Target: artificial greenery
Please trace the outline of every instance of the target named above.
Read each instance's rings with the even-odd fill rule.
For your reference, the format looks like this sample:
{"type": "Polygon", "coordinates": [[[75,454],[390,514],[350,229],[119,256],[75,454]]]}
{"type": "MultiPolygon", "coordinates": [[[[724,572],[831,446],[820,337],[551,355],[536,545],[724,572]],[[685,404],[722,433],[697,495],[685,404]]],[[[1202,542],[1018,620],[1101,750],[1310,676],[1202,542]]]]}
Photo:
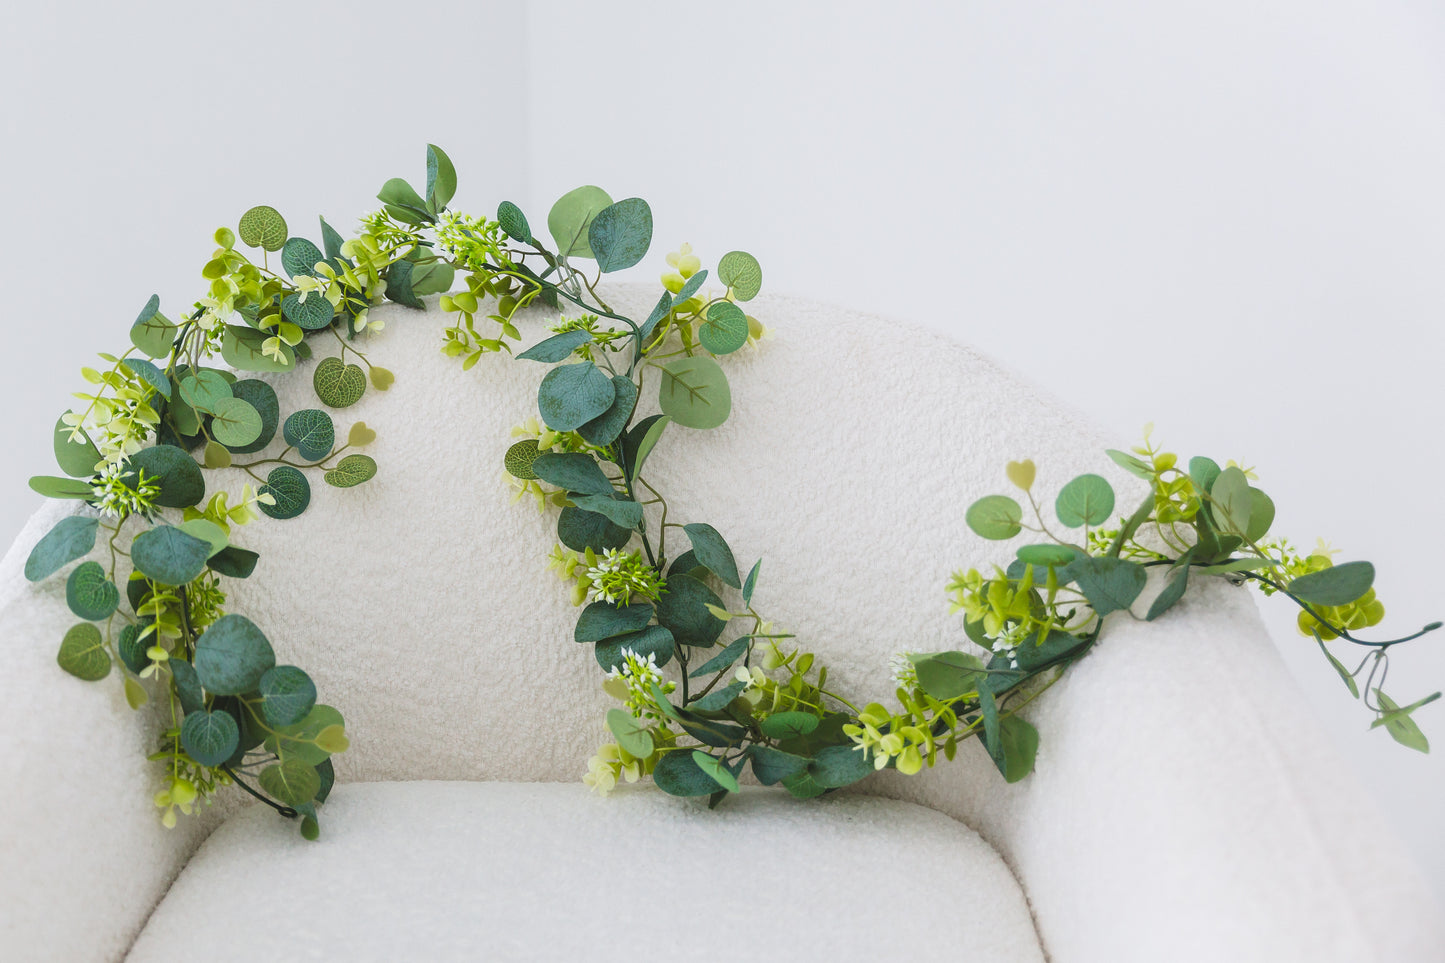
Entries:
{"type": "MultiPolygon", "coordinates": [[[[83,501],[92,510],[64,518],[32,550],[24,572],[33,582],[55,575],[105,541],[106,561],[75,564],[66,577],[66,601],[80,620],[59,642],[59,666],[85,681],[118,674],[133,709],[157,697],[166,707],[154,759],[165,764],[168,786],[155,797],[165,825],[234,784],[319,835],[317,812],[333,786],[331,756],[348,748],[344,721],[301,668],[281,664],[260,625],[227,609],[226,580],[250,577],[259,558],[232,539],[261,514],[283,521],[307,511],[314,481],[344,488],[366,483],[379,469],[361,450],[376,434],[359,421],[341,437],[333,414],[395,380],[357,347],[358,336],[382,327],[370,310],[384,298],[420,310],[434,293],[448,319],[441,350],[467,367],[521,339],[517,312],[536,302],[559,311],[562,320],[517,360],[549,366],[538,391],[538,415],[517,428],[504,465],[518,492],[557,512],[558,543],[549,558],[581,608],[572,639],[590,648],[618,705],[605,714],[611,738],[590,762],[586,781],[601,791],[648,774],[668,794],[724,799],[744,772],[802,798],[820,795],[887,767],[914,774],[976,734],[1009,782],[1031,771],[1040,736],[1017,712],[1098,641],[1105,619],[1137,601],[1149,566],[1169,566],[1169,579],[1145,617],[1155,619],[1181,598],[1191,574],[1253,581],[1300,603],[1301,629],[1313,635],[1351,689],[1368,663],[1364,700],[1396,740],[1423,751],[1429,748],[1410,714],[1440,694],[1400,708],[1381,691],[1390,642],[1366,643],[1351,634],[1383,616],[1368,563],[1331,564],[1327,551],[1305,556],[1268,535],[1274,506],[1241,469],[1196,457],[1185,471],[1151,445],[1111,457],[1151,486],[1146,502],[1111,530],[1115,493],[1102,477],[1086,474],[1065,485],[1054,506],[1060,525],[1082,531],[1074,542],[1053,535],[1032,496],[1033,463],[1010,463],[1007,476],[1026,493],[1047,544],[1025,545],[1007,570],[958,574],[949,587],[969,638],[986,652],[910,653],[895,660],[897,708],[856,704],[828,688],[827,669],[752,606],[762,563],[742,569],[723,535],[708,523],[675,520],[645,471],[661,440],[724,424],[733,401],[721,359],[765,337],[765,328],[742,307],[761,291],[762,268],[747,252],[728,252],[710,275],[687,245],[669,255],[657,304],[641,322],[614,311],[596,290],[602,275],[639,265],[652,245],[652,211],[640,197],[616,201],[592,185],[565,194],[547,213],[548,246],[517,205],[503,201],[494,220],[449,211],[457,176],[444,151],[429,145],[424,190],[392,178],[349,241],[320,219],[320,244],[292,234],[277,210],[258,206],[215,234],[216,250],[201,271],[210,287],[182,320],[171,321],[152,296],[131,327],[131,349],[82,372],[92,387],[55,425],[55,456],[64,476],[31,479],[40,494],[83,501]],[[293,372],[309,364],[318,407],[282,413],[273,387],[249,374],[293,372]],[[257,484],[208,495],[207,470],[243,469],[257,484]],[[1371,648],[1353,673],[1324,646],[1337,637],[1371,648]],[[279,434],[283,450],[263,456],[279,434]]],[[[994,494],[971,506],[964,521],[984,538],[1011,539],[1028,526],[1015,499],[994,494]]]]}

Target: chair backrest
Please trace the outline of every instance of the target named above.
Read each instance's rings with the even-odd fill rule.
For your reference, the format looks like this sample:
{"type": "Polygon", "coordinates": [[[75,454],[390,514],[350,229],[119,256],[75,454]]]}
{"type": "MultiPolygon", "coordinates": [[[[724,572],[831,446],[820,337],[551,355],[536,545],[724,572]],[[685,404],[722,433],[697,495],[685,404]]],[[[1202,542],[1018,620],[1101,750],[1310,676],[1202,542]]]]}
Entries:
{"type": "MultiPolygon", "coordinates": [[[[425,313],[394,307],[377,310],[386,330],[358,344],[371,360],[396,372],[396,385],[335,414],[340,436],[354,419],[374,427],[378,477],[358,489],[337,490],[315,483],[310,510],[294,520],[255,522],[236,539],[263,556],[253,578],[236,586],[231,609],[252,615],[271,638],[281,659],[312,671],[322,696],[346,714],[353,748],[337,760],[340,778],[576,780],[606,733],[602,717],[611,704],[590,647],[571,641],[577,611],[544,560],[556,541],[556,508],[540,514],[531,499],[513,505],[501,468],[513,426],[536,414],[536,389],[547,367],[492,354],[469,371],[440,353],[443,316],[433,303],[425,313]]],[[[652,483],[668,498],[670,522],[708,521],[730,542],[742,569],[764,559],[754,604],[829,665],[831,687],[862,700],[887,700],[894,689],[887,663],[894,652],[965,648],[961,616],[949,616],[944,587],[951,570],[1002,556],[966,528],[962,515],[974,497],[1006,489],[1005,460],[1034,456],[1044,492],[1081,470],[1100,471],[1129,492],[1139,483],[1112,471],[1091,428],[971,350],[920,329],[810,301],[775,296],[748,305],[775,336],[723,360],[732,386],[733,414],[722,428],[704,433],[670,425],[647,468],[652,483]]],[[[318,404],[305,373],[274,378],[284,413],[318,404]]],[[[643,318],[655,295],[651,288],[621,286],[605,293],[620,312],[643,318]]],[[[542,339],[549,316],[539,311],[521,323],[526,343],[542,339]]],[[[655,411],[658,375],[647,372],[641,405],[655,411]]],[[[688,547],[680,530],[668,529],[669,556],[688,547]]]]}

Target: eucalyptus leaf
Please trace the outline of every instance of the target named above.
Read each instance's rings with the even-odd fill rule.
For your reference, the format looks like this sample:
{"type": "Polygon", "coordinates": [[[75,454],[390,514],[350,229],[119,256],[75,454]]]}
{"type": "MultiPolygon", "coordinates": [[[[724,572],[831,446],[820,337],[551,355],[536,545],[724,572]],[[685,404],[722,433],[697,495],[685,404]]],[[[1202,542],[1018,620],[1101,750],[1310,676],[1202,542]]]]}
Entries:
{"type": "Polygon", "coordinates": [[[750,571],[744,583],[742,590],[743,597],[745,605],[750,605],[755,591],[761,565],[761,558],[754,565],[750,571]]]}
{"type": "Polygon", "coordinates": [[[272,667],[263,673],[257,686],[260,697],[263,717],[270,726],[281,727],[293,725],[304,719],[314,706],[317,693],[315,685],[307,673],[295,666],[284,665],[272,667]]]}
{"type": "Polygon", "coordinates": [[[202,765],[214,767],[225,763],[231,756],[239,744],[240,732],[237,722],[229,713],[200,710],[187,714],[182,724],[180,734],[182,746],[191,759],[202,765]]]}
{"type": "Polygon", "coordinates": [[[97,466],[104,461],[98,449],[83,430],[78,430],[79,438],[75,441],[71,440],[72,432],[76,430],[65,424],[63,418],[56,422],[53,439],[53,448],[58,466],[66,475],[76,478],[89,478],[97,472],[97,466]]]}
{"type": "Polygon", "coordinates": [[[702,582],[688,575],[678,574],[668,578],[666,590],[656,604],[657,621],[670,630],[678,643],[706,648],[713,645],[725,626],[724,622],[713,615],[708,606],[722,607],[722,600],[702,582]]]}
{"type": "Polygon", "coordinates": [[[819,719],[810,713],[794,711],[786,711],[772,714],[761,721],[760,728],[764,735],[771,739],[780,741],[794,739],[808,735],[819,727],[819,719]]]}
{"type": "Polygon", "coordinates": [[[28,483],[31,489],[46,498],[61,499],[80,499],[89,501],[94,497],[93,488],[87,481],[51,476],[32,476],[28,483]]]}
{"type": "Polygon", "coordinates": [[[771,747],[754,744],[748,750],[754,774],[762,785],[770,786],[806,770],[809,762],[807,758],[782,751],[771,747]]]}
{"type": "Polygon", "coordinates": [[[555,368],[544,377],[538,392],[538,407],[544,421],[553,431],[572,431],[607,412],[615,400],[616,390],[612,380],[589,360],[581,363],[565,365],[555,368]]]}
{"type": "Polygon", "coordinates": [[[733,295],[740,301],[749,301],[759,293],[762,282],[762,274],[760,265],[752,255],[742,251],[733,251],[724,255],[718,265],[719,279],[732,290],[733,295]]]}
{"type": "Polygon", "coordinates": [[[245,445],[227,446],[234,454],[248,454],[257,452],[265,448],[273,439],[280,423],[280,413],[279,402],[275,390],[266,382],[256,379],[244,379],[236,381],[231,387],[233,396],[251,405],[259,414],[261,421],[261,429],[256,439],[245,445]]]}
{"type": "Polygon", "coordinates": [[[335,443],[335,425],[330,415],[319,409],[302,409],[288,417],[283,428],[283,437],[288,445],[295,448],[304,461],[319,461],[331,453],[335,443]]]}
{"type": "Polygon", "coordinates": [[[536,456],[530,467],[535,476],[566,491],[584,494],[612,496],[615,491],[613,484],[605,475],[593,456],[581,452],[565,453],[546,452],[536,456]]]}
{"type": "Polygon", "coordinates": [[[709,795],[718,788],[718,782],[700,768],[692,753],[685,750],[674,750],[662,754],[653,772],[653,783],[664,792],[677,797],[692,797],[709,795]]]}
{"type": "Polygon", "coordinates": [[[1052,544],[1036,544],[1020,547],[1016,553],[1017,559],[1026,564],[1042,567],[1062,567],[1073,561],[1078,555],[1077,551],[1067,546],[1052,544]]]}
{"type": "Polygon", "coordinates": [[[1212,518],[1219,531],[1229,534],[1244,535],[1249,529],[1252,505],[1251,490],[1244,472],[1234,466],[1222,470],[1210,489],[1210,509],[1212,518]]]}
{"type": "Polygon", "coordinates": [[[68,606],[76,616],[91,621],[100,621],[109,617],[118,608],[120,597],[119,590],[107,575],[102,565],[95,561],[87,561],[73,569],[67,580],[66,595],[68,606]]]}
{"type": "Polygon", "coordinates": [[[260,437],[263,425],[260,413],[248,403],[238,398],[230,397],[217,402],[212,411],[211,433],[218,442],[229,447],[242,447],[252,444],[260,437]]]}
{"type": "Polygon", "coordinates": [[[263,632],[250,620],[238,614],[224,615],[206,629],[196,642],[193,664],[200,682],[206,690],[218,695],[240,695],[256,688],[264,674],[276,664],[274,652],[263,632]]]}
{"type": "Polygon", "coordinates": [[[441,212],[456,193],[457,177],[453,163],[443,150],[435,145],[427,144],[427,202],[432,212],[441,212]]]}
{"type": "Polygon", "coordinates": [[[708,271],[704,269],[699,271],[686,280],[683,286],[671,298],[672,303],[680,305],[689,300],[705,283],[708,276],[708,271]]]}
{"type": "Polygon", "coordinates": [[[675,303],[670,292],[664,291],[654,308],[639,330],[641,341],[645,343],[651,339],[657,327],[664,318],[668,317],[675,303]]]}
{"type": "Polygon", "coordinates": [[[641,473],[642,466],[660,439],[667,425],[672,420],[665,415],[643,421],[638,427],[642,430],[636,442],[628,471],[630,480],[635,480],[641,473]]]}
{"type": "Polygon", "coordinates": [[[545,363],[555,363],[563,361],[572,355],[577,348],[594,340],[590,332],[578,329],[556,334],[542,341],[516,356],[518,360],[527,360],[545,363]]]}
{"type": "Polygon", "coordinates": [[[646,603],[633,603],[626,606],[619,606],[601,600],[590,604],[584,609],[574,629],[574,640],[578,642],[598,642],[615,636],[636,632],[646,627],[653,617],[653,605],[646,603]]]}
{"type": "Polygon", "coordinates": [[[557,253],[565,258],[576,257],[593,258],[593,252],[589,244],[589,228],[596,215],[613,203],[605,191],[595,186],[583,186],[564,194],[552,207],[548,216],[548,228],[557,246],[557,253]]]}
{"type": "Polygon", "coordinates": [[[135,568],[152,581],[171,586],[184,586],[201,574],[211,553],[211,544],[172,526],[162,525],[147,530],[136,536],[131,547],[131,555],[135,568]]]}
{"type": "Polygon", "coordinates": [[[270,373],[294,370],[295,364],[295,349],[283,342],[280,346],[281,359],[266,354],[265,345],[270,336],[254,328],[228,324],[222,337],[222,358],[236,370],[261,373],[270,373]]]}
{"type": "Polygon", "coordinates": [[[984,663],[977,656],[957,651],[948,651],[916,656],[911,659],[916,671],[920,688],[930,696],[941,701],[948,701],[978,690],[986,677],[984,663]]]}
{"type": "Polygon", "coordinates": [[[644,258],[651,244],[653,232],[653,218],[649,205],[642,198],[628,198],[605,207],[594,215],[587,229],[588,244],[601,272],[608,273],[634,266],[644,258]]]}
{"type": "Polygon", "coordinates": [[[1094,474],[1083,474],[1073,479],[1062,488],[1057,498],[1055,508],[1061,523],[1068,527],[1075,528],[1086,525],[1097,526],[1106,523],[1112,515],[1115,503],[1115,496],[1111,485],[1101,476],[1094,474]]]}
{"type": "Polygon", "coordinates": [[[1082,557],[1071,564],[1070,570],[1079,587],[1100,618],[1118,610],[1129,608],[1142,591],[1147,579],[1145,569],[1137,563],[1113,557],[1082,557]]]}
{"type": "Polygon", "coordinates": [[[70,562],[85,556],[94,548],[99,522],[98,518],[78,516],[67,516],[56,523],[46,535],[40,539],[29,554],[24,569],[25,578],[33,582],[39,581],[51,575],[70,562]]]}
{"type": "Polygon", "coordinates": [[[633,415],[638,398],[638,388],[631,379],[622,375],[614,375],[612,380],[615,391],[614,401],[607,411],[579,427],[577,431],[590,445],[605,446],[612,444],[620,435],[633,415]]]}
{"type": "Polygon", "coordinates": [[[715,355],[728,354],[746,345],[749,331],[747,318],[743,311],[733,303],[724,301],[713,304],[708,310],[707,319],[698,329],[698,339],[705,349],[715,355]]]}
{"type": "Polygon", "coordinates": [[[310,485],[305,475],[294,467],[288,465],[275,468],[268,474],[266,483],[260,487],[259,493],[270,495],[275,501],[275,505],[258,504],[259,510],[270,517],[281,520],[297,517],[308,507],[311,495],[310,485]]]}
{"type": "Polygon", "coordinates": [[[560,514],[557,523],[558,539],[567,547],[579,552],[591,548],[596,552],[623,548],[632,537],[632,530],[616,525],[604,515],[567,505],[560,514]]]}
{"type": "Polygon", "coordinates": [[[661,384],[659,390],[659,404],[664,414],[683,427],[698,429],[708,429],[717,427],[726,421],[731,411],[731,395],[726,376],[716,361],[706,355],[675,359],[663,367],[661,384]]]}
{"type": "Polygon", "coordinates": [[[1355,561],[1345,563],[1297,577],[1288,583],[1286,590],[1308,604],[1323,606],[1337,606],[1349,604],[1363,596],[1372,587],[1375,576],[1375,567],[1368,561],[1355,561]]]}
{"type": "Polygon", "coordinates": [[[740,788],[734,775],[727,770],[717,758],[699,750],[694,750],[692,754],[694,761],[698,768],[712,778],[716,784],[728,792],[739,792],[740,788]]]}
{"type": "Polygon", "coordinates": [[[612,708],[607,712],[606,721],[609,729],[621,747],[631,755],[639,759],[645,759],[652,755],[654,748],[653,740],[646,723],[637,719],[624,709],[612,708]]]}
{"type": "Polygon", "coordinates": [[[1105,452],[1116,464],[1135,476],[1151,482],[1154,480],[1154,472],[1151,466],[1134,456],[1118,450],[1109,449],[1105,452]]]}
{"type": "Polygon", "coordinates": [[[856,782],[875,772],[874,762],[861,750],[853,746],[839,746],[828,746],[815,753],[809,765],[808,772],[817,784],[826,788],[841,788],[856,782]]]}
{"type": "Polygon", "coordinates": [[[999,753],[992,758],[1008,784],[1018,782],[1033,771],[1039,743],[1039,735],[1037,729],[1016,714],[1001,719],[999,730],[999,753]]]}
{"type": "Polygon", "coordinates": [[[752,636],[742,636],[732,641],[718,654],[689,674],[689,678],[700,678],[724,670],[732,665],[747,652],[752,640],[752,636]]]}
{"type": "Polygon", "coordinates": [[[666,628],[654,625],[633,633],[611,637],[595,644],[594,654],[600,666],[605,670],[610,671],[622,665],[624,661],[623,650],[630,650],[645,661],[650,655],[655,657],[657,666],[667,665],[675,653],[676,644],[671,632],[666,628]]]}
{"type": "Polygon", "coordinates": [[[602,515],[614,524],[625,529],[632,530],[641,528],[644,518],[643,506],[636,501],[621,496],[603,495],[573,495],[570,500],[577,508],[602,515]]]}
{"type": "Polygon", "coordinates": [[[271,765],[262,770],[258,777],[259,787],[280,802],[293,808],[312,801],[320,787],[320,779],[314,767],[299,759],[286,759],[280,763],[271,765]]]}
{"type": "Polygon", "coordinates": [[[207,566],[217,573],[232,578],[247,578],[253,573],[260,556],[255,552],[233,546],[228,546],[211,556],[207,566]]]}
{"type": "Polygon", "coordinates": [[[161,359],[169,357],[178,328],[159,312],[159,295],[153,295],[138,316],[130,331],[130,338],[133,345],[149,357],[161,359]]]}
{"type": "Polygon", "coordinates": [[[719,532],[710,525],[702,523],[691,523],[683,526],[685,532],[688,536],[699,562],[725,583],[736,589],[742,586],[733,553],[719,532]]]}
{"type": "Polygon", "coordinates": [[[1001,495],[990,495],[979,499],[970,506],[965,515],[965,521],[968,527],[983,538],[994,540],[1007,540],[1021,532],[1022,509],[1012,497],[1001,495]]]}

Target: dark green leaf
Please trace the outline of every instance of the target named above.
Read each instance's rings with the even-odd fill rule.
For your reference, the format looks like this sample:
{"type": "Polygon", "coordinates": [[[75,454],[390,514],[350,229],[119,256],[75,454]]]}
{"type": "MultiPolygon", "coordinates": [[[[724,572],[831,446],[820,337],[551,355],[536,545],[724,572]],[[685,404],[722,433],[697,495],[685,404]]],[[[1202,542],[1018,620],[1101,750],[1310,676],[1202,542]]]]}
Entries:
{"type": "Polygon", "coordinates": [[[271,645],[259,628],[243,615],[231,614],[222,617],[205,630],[196,643],[193,664],[200,681],[206,690],[219,695],[239,695],[255,689],[264,674],[276,664],[271,645]]]}
{"type": "Polygon", "coordinates": [[[234,454],[247,454],[259,451],[266,447],[273,439],[279,425],[280,417],[279,402],[274,389],[266,382],[255,379],[246,379],[238,381],[230,387],[234,396],[252,406],[259,414],[261,421],[261,429],[256,439],[249,444],[236,446],[227,446],[234,454]]]}
{"type": "Polygon", "coordinates": [[[790,794],[796,798],[804,799],[815,798],[827,792],[827,788],[817,783],[809,772],[804,771],[785,778],[783,784],[790,794]]]}
{"type": "Polygon", "coordinates": [[[633,266],[641,261],[649,249],[653,232],[653,219],[649,205],[642,198],[628,198],[599,210],[592,219],[587,230],[588,243],[601,271],[607,274],[633,266]]]}
{"type": "Polygon", "coordinates": [[[143,470],[147,476],[158,480],[160,491],[155,500],[158,506],[170,508],[193,507],[205,499],[206,485],[201,468],[186,450],[170,445],[158,445],[138,452],[129,457],[129,468],[143,470]]]}
{"type": "Polygon", "coordinates": [[[1016,783],[1033,771],[1039,743],[1039,735],[1035,727],[1017,715],[1013,715],[1001,719],[999,730],[999,753],[992,758],[1007,783],[1016,783]]]}
{"type": "Polygon", "coordinates": [[[169,356],[178,328],[159,312],[159,295],[152,295],[132,326],[130,333],[131,341],[138,349],[151,358],[165,358],[169,356]]]}
{"type": "Polygon", "coordinates": [[[673,296],[669,292],[664,291],[651,313],[639,330],[641,339],[645,343],[650,341],[658,324],[671,313],[674,303],[673,296]]]}
{"type": "Polygon", "coordinates": [[[1221,471],[1220,466],[1211,459],[1201,456],[1197,456],[1190,459],[1188,470],[1188,474],[1193,484],[1199,492],[1210,492],[1221,471]]]}
{"type": "Polygon", "coordinates": [[[341,234],[332,227],[323,217],[319,217],[325,255],[328,260],[339,258],[344,239],[341,234]]]}
{"type": "Polygon", "coordinates": [[[687,704],[686,708],[691,711],[702,713],[711,713],[724,711],[744,690],[745,684],[741,682],[734,682],[687,704]]]}
{"type": "MultiPolygon", "coordinates": [[[[281,301],[281,310],[285,319],[308,331],[320,330],[328,326],[333,321],[335,314],[333,306],[318,292],[310,292],[303,301],[300,294],[289,294],[281,301]]],[[[389,279],[387,294],[391,295],[391,284],[389,279]]]]}
{"type": "Polygon", "coordinates": [[[606,412],[579,427],[576,431],[590,444],[601,446],[609,445],[618,438],[632,416],[638,399],[638,388],[629,378],[616,374],[612,379],[615,391],[614,401],[606,412]]]}
{"type": "Polygon", "coordinates": [[[261,710],[266,722],[273,727],[291,726],[301,721],[314,707],[317,693],[314,683],[304,671],[294,666],[282,666],[272,667],[263,673],[257,686],[261,699],[261,710]]]}
{"type": "Polygon", "coordinates": [[[1374,565],[1366,561],[1353,561],[1334,566],[1293,579],[1287,586],[1288,591],[1306,603],[1322,606],[1336,606],[1345,605],[1362,597],[1372,586],[1375,575],[1374,565]]]}
{"type": "Polygon", "coordinates": [[[570,357],[579,346],[593,342],[593,335],[585,330],[571,330],[547,338],[516,356],[518,360],[527,360],[545,363],[558,363],[570,357]]]}
{"type": "Polygon", "coordinates": [[[317,264],[326,260],[321,251],[313,242],[301,237],[292,237],[286,241],[281,254],[281,262],[288,275],[294,278],[301,276],[315,276],[317,264]]]}
{"type": "Polygon", "coordinates": [[[62,471],[67,475],[76,478],[88,478],[96,473],[98,464],[103,461],[98,449],[83,430],[79,432],[79,441],[71,441],[72,428],[61,419],[57,421],[54,431],[53,448],[57,463],[62,471]]]}
{"type": "Polygon", "coordinates": [[[596,642],[619,635],[641,631],[651,620],[654,611],[649,603],[635,603],[622,607],[603,601],[590,603],[583,611],[574,630],[574,640],[578,642],[596,642]]]}
{"type": "Polygon", "coordinates": [[[779,741],[793,739],[808,735],[819,727],[819,719],[810,713],[794,711],[774,713],[761,721],[760,728],[766,737],[779,741]]]}
{"type": "Polygon", "coordinates": [[[1146,616],[1146,621],[1153,621],[1165,613],[1182,598],[1187,587],[1190,569],[1190,558],[1194,550],[1192,547],[1171,569],[1166,586],[1153,601],[1146,616]]]}
{"type": "Polygon", "coordinates": [[[754,774],[763,785],[772,785],[806,770],[809,760],[805,758],[762,745],[752,745],[748,750],[754,774]]]}
{"type": "Polygon", "coordinates": [[[582,494],[613,496],[615,489],[592,455],[583,453],[558,453],[548,452],[537,455],[530,468],[537,477],[567,491],[582,494]]]}
{"type": "Polygon", "coordinates": [[[523,243],[532,243],[532,237],[528,221],[518,206],[509,201],[504,201],[499,204],[497,219],[505,233],[511,238],[523,243]]]}
{"type": "Polygon", "coordinates": [[[663,666],[671,659],[675,651],[675,644],[671,632],[665,628],[653,625],[633,633],[612,637],[597,643],[594,650],[595,657],[602,668],[609,671],[620,666],[624,661],[622,653],[624,649],[629,649],[645,660],[649,654],[655,656],[657,665],[663,666]]]}
{"type": "Polygon", "coordinates": [[[57,662],[63,670],[84,681],[97,681],[107,676],[111,668],[111,660],[105,649],[100,631],[95,625],[89,622],[83,622],[72,627],[65,635],[57,655],[57,662]]]}
{"type": "Polygon", "coordinates": [[[146,655],[147,643],[140,639],[140,627],[134,624],[127,624],[120,630],[117,641],[117,651],[123,664],[133,673],[139,674],[148,664],[149,660],[146,655]]]}
{"type": "Polygon", "coordinates": [[[573,506],[564,507],[558,518],[557,528],[559,540],[567,547],[579,552],[590,548],[599,553],[611,549],[621,549],[632,538],[632,530],[617,526],[605,516],[573,506]]]}
{"type": "Polygon", "coordinates": [[[642,505],[626,497],[603,495],[572,495],[571,500],[577,508],[602,515],[621,528],[633,530],[641,527],[644,514],[642,505]]]}
{"type": "Polygon", "coordinates": [[[319,409],[302,409],[288,417],[283,428],[283,437],[287,444],[295,448],[304,461],[319,461],[331,453],[335,443],[335,432],[334,423],[330,415],[319,409]]]}
{"type": "Polygon", "coordinates": [[[671,303],[680,305],[690,299],[701,287],[705,282],[708,276],[708,270],[701,270],[696,273],[686,280],[682,288],[672,295],[671,303]]]}
{"type": "Polygon", "coordinates": [[[742,591],[745,604],[750,605],[754,594],[762,560],[758,560],[750,571],[744,583],[742,591]]]}
{"type": "Polygon", "coordinates": [[[196,578],[205,568],[212,549],[211,544],[172,526],[163,525],[146,530],[135,537],[131,548],[132,560],[136,569],[153,581],[172,586],[182,586],[196,578]]]}
{"type": "Polygon", "coordinates": [[[178,658],[168,660],[166,664],[172,674],[175,690],[183,711],[187,713],[197,712],[204,708],[204,695],[199,679],[193,666],[188,662],[178,658]]]}
{"type": "Polygon", "coordinates": [[[1327,648],[1317,632],[1313,635],[1322,652],[1337,672],[1353,697],[1359,698],[1359,690],[1355,679],[1347,669],[1327,648]]]}
{"type": "Polygon", "coordinates": [[[735,588],[740,588],[741,582],[734,557],[724,538],[710,525],[702,523],[692,523],[683,526],[699,562],[725,583],[735,588]]]}
{"type": "Polygon", "coordinates": [[[577,364],[563,365],[552,370],[544,377],[538,392],[538,407],[545,423],[555,431],[572,431],[607,412],[615,400],[616,390],[612,380],[591,362],[587,361],[577,364]]]}
{"type": "Polygon", "coordinates": [[[180,735],[183,748],[194,761],[205,766],[218,766],[226,762],[238,746],[240,733],[236,720],[228,712],[213,712],[201,710],[189,713],[182,723],[180,735]]]}
{"type": "Polygon", "coordinates": [[[427,153],[427,202],[433,212],[439,212],[444,209],[455,194],[457,178],[454,166],[444,151],[435,145],[428,144],[427,153]]]}
{"type": "Polygon", "coordinates": [[[747,739],[748,731],[744,728],[691,713],[679,712],[678,723],[686,733],[706,745],[716,748],[734,748],[740,746],[747,739]]]}
{"type": "Polygon", "coordinates": [[[208,567],[220,575],[241,579],[248,578],[254,570],[259,558],[258,553],[232,546],[228,546],[208,559],[208,567]]]}
{"type": "Polygon", "coordinates": [[[628,433],[625,449],[631,453],[627,460],[628,479],[634,480],[640,475],[641,469],[647,458],[658,442],[671,419],[663,415],[644,419],[628,433]]]}
{"type": "Polygon", "coordinates": [[[39,581],[54,573],[67,564],[89,553],[94,547],[99,522],[97,518],[69,516],[62,519],[35,545],[27,559],[24,570],[25,577],[32,582],[39,581]]]}
{"type": "Polygon", "coordinates": [[[826,788],[840,788],[859,781],[875,771],[874,762],[859,748],[851,746],[831,746],[819,750],[810,762],[808,772],[816,783],[826,788]]]}
{"type": "Polygon", "coordinates": [[[266,484],[260,487],[259,493],[271,495],[275,500],[275,505],[258,504],[257,508],[270,517],[281,520],[293,518],[303,513],[309,504],[311,493],[309,482],[301,471],[291,466],[281,466],[269,472],[266,484]]]}
{"type": "Polygon", "coordinates": [[[153,409],[160,410],[158,401],[170,401],[172,386],[162,370],[151,362],[143,359],[127,358],[122,361],[122,365],[156,392],[148,401],[153,409]]]}
{"type": "Polygon", "coordinates": [[[87,561],[76,567],[69,575],[66,589],[67,605],[76,616],[91,621],[101,621],[110,616],[118,606],[120,597],[119,590],[107,575],[102,565],[95,561],[87,561]]]}
{"type": "Polygon", "coordinates": [[[699,767],[691,752],[684,749],[678,749],[664,753],[653,771],[653,781],[658,788],[671,795],[681,797],[692,797],[709,795],[717,789],[718,782],[699,767]]]}
{"type": "Polygon", "coordinates": [[[722,600],[702,582],[688,575],[680,574],[669,577],[667,587],[656,606],[657,617],[660,624],[668,628],[679,643],[702,647],[712,646],[726,624],[709,612],[708,604],[722,608],[722,600]]]}
{"type": "Polygon", "coordinates": [[[747,652],[752,636],[742,636],[729,643],[722,651],[695,670],[689,674],[689,678],[700,678],[718,672],[729,667],[747,652]]]}

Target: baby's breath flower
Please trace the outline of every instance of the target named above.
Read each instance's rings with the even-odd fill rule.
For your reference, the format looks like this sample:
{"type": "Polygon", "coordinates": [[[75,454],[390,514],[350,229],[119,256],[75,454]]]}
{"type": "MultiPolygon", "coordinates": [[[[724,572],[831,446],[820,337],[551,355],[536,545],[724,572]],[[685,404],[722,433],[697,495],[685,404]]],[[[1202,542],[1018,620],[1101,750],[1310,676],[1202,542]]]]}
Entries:
{"type": "Polygon", "coordinates": [[[892,678],[899,687],[910,689],[918,685],[918,677],[916,667],[908,654],[899,652],[893,655],[889,662],[892,678]]]}
{"type": "Polygon", "coordinates": [[[644,560],[640,552],[624,553],[616,549],[609,549],[586,574],[591,583],[587,597],[589,602],[602,601],[625,607],[636,597],[656,602],[666,587],[665,581],[657,571],[644,560]]]}
{"type": "Polygon", "coordinates": [[[106,465],[91,481],[94,498],[92,504],[108,517],[123,519],[133,514],[148,515],[160,490],[158,480],[139,469],[132,475],[127,465],[121,462],[106,465]],[[130,478],[134,480],[134,487],[129,482],[130,478]]]}

